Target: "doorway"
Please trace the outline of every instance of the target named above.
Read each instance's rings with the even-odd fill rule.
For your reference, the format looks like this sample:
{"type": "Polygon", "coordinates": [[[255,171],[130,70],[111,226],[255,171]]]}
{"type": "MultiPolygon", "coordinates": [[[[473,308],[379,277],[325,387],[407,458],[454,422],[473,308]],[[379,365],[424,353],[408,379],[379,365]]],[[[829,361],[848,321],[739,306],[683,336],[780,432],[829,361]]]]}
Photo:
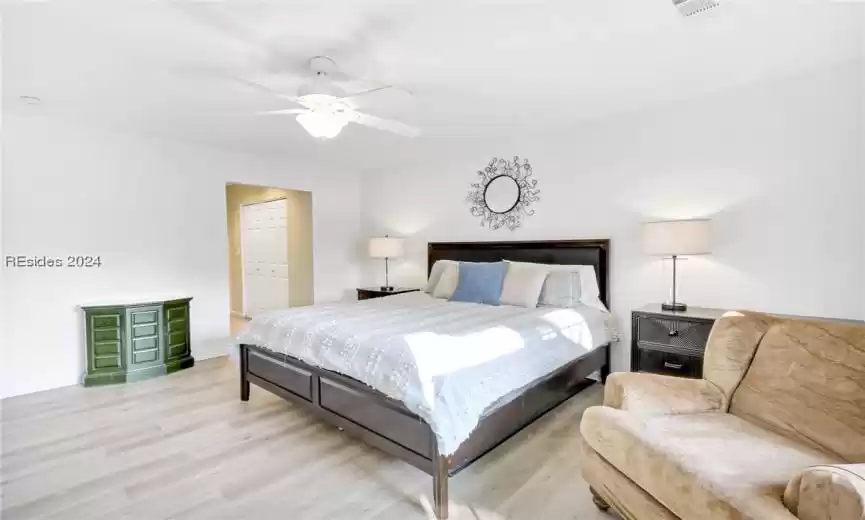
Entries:
{"type": "Polygon", "coordinates": [[[231,333],[235,334],[246,325],[247,320],[263,312],[285,308],[313,304],[312,193],[304,191],[229,183],[226,187],[231,325],[231,333]]]}

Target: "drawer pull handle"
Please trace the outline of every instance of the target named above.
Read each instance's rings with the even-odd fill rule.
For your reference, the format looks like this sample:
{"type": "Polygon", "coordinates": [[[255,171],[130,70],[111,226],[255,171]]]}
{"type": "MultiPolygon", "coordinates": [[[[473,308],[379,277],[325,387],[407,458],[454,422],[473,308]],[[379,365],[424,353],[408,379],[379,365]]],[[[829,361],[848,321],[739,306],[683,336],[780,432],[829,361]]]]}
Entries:
{"type": "Polygon", "coordinates": [[[679,335],[679,331],[677,330],[672,330],[667,334],[671,337],[678,337],[679,335]]]}
{"type": "Polygon", "coordinates": [[[677,364],[668,362],[664,362],[664,366],[667,368],[674,369],[681,369],[683,366],[683,364],[677,364]]]}

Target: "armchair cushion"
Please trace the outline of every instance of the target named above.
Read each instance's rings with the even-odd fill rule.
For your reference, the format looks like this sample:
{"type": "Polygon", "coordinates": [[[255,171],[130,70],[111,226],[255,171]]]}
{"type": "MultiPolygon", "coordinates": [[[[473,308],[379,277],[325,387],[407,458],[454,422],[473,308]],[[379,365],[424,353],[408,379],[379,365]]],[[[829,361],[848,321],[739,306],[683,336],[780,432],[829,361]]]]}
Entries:
{"type": "Polygon", "coordinates": [[[606,407],[591,407],[584,412],[581,424],[581,432],[586,443],[609,463],[678,517],[689,520],[791,520],[795,518],[782,503],[781,497],[790,478],[803,468],[811,465],[842,462],[836,458],[725,413],[708,413],[677,415],[651,415],[629,412],[606,407]]]}
{"type": "Polygon", "coordinates": [[[644,373],[617,372],[610,375],[605,385],[604,406],[647,414],[682,414],[721,411],[726,408],[725,396],[714,384],[705,380],[691,379],[644,373]]]}
{"type": "Polygon", "coordinates": [[[788,484],[784,494],[784,503],[799,520],[865,520],[865,464],[849,464],[845,465],[816,466],[808,468],[796,475],[788,484]]]}

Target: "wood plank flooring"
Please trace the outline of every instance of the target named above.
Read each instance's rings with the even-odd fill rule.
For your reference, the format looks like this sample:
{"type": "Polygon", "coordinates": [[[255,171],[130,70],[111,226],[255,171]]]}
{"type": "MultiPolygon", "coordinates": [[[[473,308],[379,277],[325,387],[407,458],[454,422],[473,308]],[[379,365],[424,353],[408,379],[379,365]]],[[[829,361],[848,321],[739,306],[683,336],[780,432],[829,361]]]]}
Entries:
{"type": "MultiPolygon", "coordinates": [[[[154,520],[285,519],[418,520],[431,519],[431,477],[356,440],[253,385],[250,403],[239,402],[236,368],[225,357],[203,361],[190,370],[135,384],[95,388],[72,387],[8,399],[2,402],[2,454],[0,472],[3,520],[154,520]]],[[[610,520],[594,508],[579,469],[578,424],[584,408],[601,402],[601,387],[590,387],[450,480],[450,509],[453,520],[557,519],[610,520]]]]}

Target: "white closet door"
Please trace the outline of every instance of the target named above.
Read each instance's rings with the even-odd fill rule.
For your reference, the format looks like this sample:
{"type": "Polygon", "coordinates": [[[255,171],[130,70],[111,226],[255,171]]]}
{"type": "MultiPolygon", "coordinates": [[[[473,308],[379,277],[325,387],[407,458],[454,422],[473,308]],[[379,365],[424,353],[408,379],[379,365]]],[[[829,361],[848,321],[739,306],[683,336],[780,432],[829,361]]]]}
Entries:
{"type": "Polygon", "coordinates": [[[242,248],[244,272],[245,313],[250,316],[277,309],[287,308],[289,304],[287,212],[285,199],[268,202],[241,206],[242,248]]]}

